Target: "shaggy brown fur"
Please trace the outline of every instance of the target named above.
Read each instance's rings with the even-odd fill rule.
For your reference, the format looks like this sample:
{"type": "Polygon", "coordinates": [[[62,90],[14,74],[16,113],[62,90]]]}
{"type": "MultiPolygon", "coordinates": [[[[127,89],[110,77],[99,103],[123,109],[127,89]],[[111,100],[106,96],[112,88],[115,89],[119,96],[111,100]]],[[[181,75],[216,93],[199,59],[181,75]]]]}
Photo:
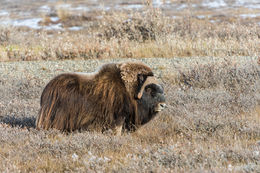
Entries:
{"type": "Polygon", "coordinates": [[[36,127],[39,129],[44,129],[55,128],[63,131],[86,130],[90,130],[103,131],[109,129],[117,131],[121,134],[121,128],[129,130],[134,130],[142,124],[140,119],[151,119],[152,116],[146,117],[141,117],[149,115],[141,115],[138,106],[138,102],[141,104],[140,98],[144,92],[144,88],[143,84],[148,85],[153,83],[154,79],[152,70],[144,64],[140,63],[129,63],[107,64],[101,67],[100,70],[93,74],[79,74],[75,73],[67,74],[61,74],[50,81],[45,88],[41,97],[41,107],[36,122],[36,127]],[[144,81],[149,78],[151,82],[144,81]]]}

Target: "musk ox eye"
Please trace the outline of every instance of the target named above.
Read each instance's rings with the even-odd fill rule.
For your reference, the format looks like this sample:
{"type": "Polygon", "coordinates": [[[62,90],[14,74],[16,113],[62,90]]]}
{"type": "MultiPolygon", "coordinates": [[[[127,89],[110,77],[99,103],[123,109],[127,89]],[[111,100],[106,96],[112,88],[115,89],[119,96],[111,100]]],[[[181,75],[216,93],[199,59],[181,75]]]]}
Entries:
{"type": "Polygon", "coordinates": [[[148,93],[151,93],[152,91],[152,89],[151,88],[147,88],[144,90],[148,93]]]}
{"type": "Polygon", "coordinates": [[[147,93],[153,97],[157,96],[156,95],[156,92],[153,88],[147,87],[145,90],[147,93]]]}
{"type": "Polygon", "coordinates": [[[137,79],[138,77],[138,82],[139,84],[143,84],[145,79],[145,76],[142,74],[138,74],[137,79]]]}

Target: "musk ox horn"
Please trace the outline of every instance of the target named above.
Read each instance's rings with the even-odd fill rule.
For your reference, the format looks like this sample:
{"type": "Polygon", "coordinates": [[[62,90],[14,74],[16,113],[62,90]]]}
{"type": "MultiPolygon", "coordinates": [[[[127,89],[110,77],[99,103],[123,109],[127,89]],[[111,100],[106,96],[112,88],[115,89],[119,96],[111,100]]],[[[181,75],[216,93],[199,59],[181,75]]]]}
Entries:
{"type": "Polygon", "coordinates": [[[140,90],[138,93],[137,98],[140,99],[141,99],[141,98],[143,94],[143,92],[146,86],[150,84],[154,84],[152,83],[157,84],[158,84],[158,82],[154,76],[148,76],[145,81],[140,90]]]}

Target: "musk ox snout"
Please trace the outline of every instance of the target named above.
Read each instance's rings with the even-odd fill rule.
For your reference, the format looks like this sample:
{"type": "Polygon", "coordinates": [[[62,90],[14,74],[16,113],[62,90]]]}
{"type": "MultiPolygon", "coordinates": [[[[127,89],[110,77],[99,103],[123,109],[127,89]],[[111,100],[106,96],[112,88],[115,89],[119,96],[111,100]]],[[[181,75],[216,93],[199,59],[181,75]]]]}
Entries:
{"type": "Polygon", "coordinates": [[[159,91],[156,95],[156,99],[157,103],[154,109],[155,112],[159,112],[165,109],[166,107],[166,102],[165,95],[161,86],[158,87],[160,88],[159,91]]]}
{"type": "Polygon", "coordinates": [[[36,122],[37,129],[45,129],[54,128],[63,131],[86,130],[105,131],[111,129],[120,135],[121,131],[134,131],[142,125],[150,121],[157,113],[165,108],[165,98],[163,89],[158,83],[150,67],[140,62],[128,62],[126,63],[113,63],[103,65],[97,72],[89,74],[87,73],[72,73],[62,74],[52,79],[46,86],[42,92],[40,105],[41,107],[36,122]]]}
{"type": "Polygon", "coordinates": [[[161,90],[160,91],[157,95],[157,103],[158,103],[156,107],[155,106],[155,111],[158,112],[162,111],[163,110],[167,107],[166,102],[165,93],[164,95],[163,89],[161,90]]]}
{"type": "Polygon", "coordinates": [[[166,103],[158,103],[157,107],[155,109],[156,112],[159,112],[165,109],[166,107],[166,103]]]}

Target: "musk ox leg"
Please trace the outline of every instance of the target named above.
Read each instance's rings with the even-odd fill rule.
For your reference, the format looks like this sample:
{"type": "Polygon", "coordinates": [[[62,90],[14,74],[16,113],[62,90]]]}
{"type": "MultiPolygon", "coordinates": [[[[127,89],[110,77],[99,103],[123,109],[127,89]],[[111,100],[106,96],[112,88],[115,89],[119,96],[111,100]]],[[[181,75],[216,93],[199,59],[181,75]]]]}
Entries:
{"type": "Polygon", "coordinates": [[[122,132],[122,130],[123,124],[120,126],[116,126],[114,130],[114,135],[119,136],[121,136],[122,132]]]}
{"type": "Polygon", "coordinates": [[[117,136],[121,136],[123,127],[125,121],[125,117],[120,117],[116,120],[115,125],[115,127],[113,129],[113,134],[117,136]]]}

